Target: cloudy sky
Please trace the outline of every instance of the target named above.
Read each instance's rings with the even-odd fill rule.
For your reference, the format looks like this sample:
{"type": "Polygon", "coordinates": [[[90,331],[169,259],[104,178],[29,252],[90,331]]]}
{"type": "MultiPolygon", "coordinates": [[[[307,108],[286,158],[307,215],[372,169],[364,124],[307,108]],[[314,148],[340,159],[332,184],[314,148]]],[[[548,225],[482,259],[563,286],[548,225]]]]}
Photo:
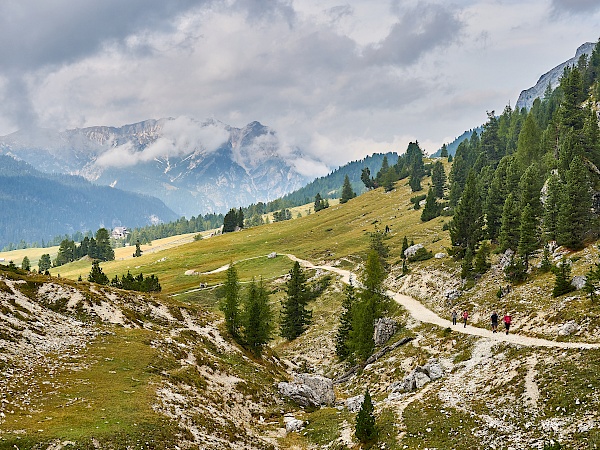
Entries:
{"type": "MultiPolygon", "coordinates": [[[[600,38],[600,0],[281,0],[1,0],[0,7],[0,132],[3,136],[20,128],[35,126],[62,129],[98,125],[121,125],[151,118],[187,116],[199,119],[214,118],[239,128],[255,119],[275,129],[287,147],[297,147],[333,167],[378,151],[404,152],[409,141],[418,140],[426,151],[432,154],[441,144],[486,121],[486,111],[500,111],[510,102],[513,106],[521,90],[533,86],[541,74],[573,56],[579,44],[600,38]]],[[[317,176],[326,168],[315,165],[310,168],[317,176]]]]}

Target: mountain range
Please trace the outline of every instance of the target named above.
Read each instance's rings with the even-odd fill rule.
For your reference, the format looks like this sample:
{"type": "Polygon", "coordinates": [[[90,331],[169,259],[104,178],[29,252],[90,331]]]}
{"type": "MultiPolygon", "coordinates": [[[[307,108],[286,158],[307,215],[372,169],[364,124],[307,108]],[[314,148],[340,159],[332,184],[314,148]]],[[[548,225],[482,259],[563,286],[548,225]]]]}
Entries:
{"type": "Polygon", "coordinates": [[[178,216],[157,198],[93,184],[81,177],[61,174],[47,174],[40,172],[24,161],[18,161],[6,155],[0,155],[0,210],[0,249],[10,243],[27,242],[47,242],[58,235],[72,234],[78,231],[89,231],[93,232],[102,227],[110,228],[121,225],[135,227],[176,220],[178,216]]]}
{"type": "Polygon", "coordinates": [[[294,169],[293,160],[303,157],[297,149],[290,150],[285,158],[281,156],[283,146],[273,130],[257,122],[252,122],[242,128],[235,128],[215,120],[200,121],[184,117],[144,121],[119,127],[100,126],[59,131],[40,129],[22,130],[0,138],[0,152],[27,162],[42,172],[78,175],[94,183],[157,197],[178,214],[189,217],[208,212],[225,212],[230,208],[255,202],[272,200],[303,186],[311,180],[294,169]]]}

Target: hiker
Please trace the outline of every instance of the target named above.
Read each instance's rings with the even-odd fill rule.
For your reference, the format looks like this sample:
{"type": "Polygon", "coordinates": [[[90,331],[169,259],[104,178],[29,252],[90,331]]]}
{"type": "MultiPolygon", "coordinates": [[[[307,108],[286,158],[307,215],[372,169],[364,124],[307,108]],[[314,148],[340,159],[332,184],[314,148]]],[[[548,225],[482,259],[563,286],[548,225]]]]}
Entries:
{"type": "Polygon", "coordinates": [[[457,324],[457,318],[458,314],[457,314],[456,310],[453,310],[451,314],[452,320],[452,324],[455,325],[457,324]]]}
{"type": "Polygon", "coordinates": [[[498,314],[494,311],[491,316],[491,326],[493,333],[495,333],[497,332],[498,324],[498,314]]]}
{"type": "Polygon", "coordinates": [[[503,319],[505,326],[506,331],[506,335],[508,335],[511,322],[511,317],[509,313],[507,312],[504,317],[503,319]]]}
{"type": "Polygon", "coordinates": [[[467,321],[469,314],[467,310],[464,310],[462,314],[462,316],[464,324],[464,328],[466,328],[467,321]]]}

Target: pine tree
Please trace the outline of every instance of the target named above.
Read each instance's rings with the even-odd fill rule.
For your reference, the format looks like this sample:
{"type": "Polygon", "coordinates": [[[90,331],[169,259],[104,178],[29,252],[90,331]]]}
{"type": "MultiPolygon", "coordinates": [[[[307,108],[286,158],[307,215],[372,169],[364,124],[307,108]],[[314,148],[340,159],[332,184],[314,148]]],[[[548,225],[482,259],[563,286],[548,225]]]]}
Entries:
{"type": "Polygon", "coordinates": [[[517,248],[519,240],[520,216],[520,212],[518,204],[515,200],[513,194],[509,194],[505,202],[502,215],[502,223],[500,231],[499,240],[500,250],[505,251],[509,248],[513,250],[517,248]]]}
{"type": "Polygon", "coordinates": [[[237,211],[233,208],[228,211],[228,213],[224,216],[223,223],[223,233],[231,232],[235,231],[236,227],[238,223],[238,215],[237,211]]]}
{"type": "Polygon", "coordinates": [[[43,254],[40,258],[38,262],[38,271],[39,273],[43,273],[50,269],[51,267],[51,259],[49,254],[43,254]]]}
{"type": "Polygon", "coordinates": [[[354,192],[350,183],[349,177],[347,174],[344,179],[340,201],[342,204],[347,202],[351,199],[357,196],[354,192]]]}
{"type": "Polygon", "coordinates": [[[448,158],[448,154],[449,156],[447,145],[444,143],[441,148],[440,156],[443,158],[448,158]]]}
{"type": "Polygon", "coordinates": [[[96,258],[102,261],[109,261],[114,260],[114,251],[111,246],[110,239],[110,234],[106,228],[100,228],[96,233],[95,237],[96,243],[96,258]]]}
{"type": "Polygon", "coordinates": [[[530,112],[527,116],[518,137],[518,143],[517,147],[516,158],[522,170],[524,170],[533,163],[541,160],[542,155],[541,138],[541,132],[535,119],[533,113],[530,112]]]}
{"type": "Polygon", "coordinates": [[[439,216],[440,210],[439,206],[436,201],[436,196],[434,192],[434,189],[430,187],[426,198],[426,202],[421,215],[421,221],[425,222],[433,219],[439,216]]]}
{"type": "Polygon", "coordinates": [[[263,285],[262,281],[257,285],[253,279],[248,289],[248,293],[244,305],[243,325],[244,331],[244,339],[245,343],[248,347],[256,356],[260,356],[266,344],[271,340],[272,330],[272,314],[268,300],[268,294],[263,285]]]}
{"type": "Polygon", "coordinates": [[[560,205],[557,220],[557,244],[566,246],[571,249],[576,250],[583,248],[586,235],[591,229],[592,219],[591,206],[592,208],[591,186],[589,180],[588,170],[580,157],[576,156],[571,163],[569,169],[565,175],[566,182],[563,193],[560,198],[560,205]]]}
{"type": "Polygon", "coordinates": [[[142,252],[143,253],[141,249],[139,239],[136,243],[136,249],[133,255],[133,257],[138,257],[142,256],[142,252]]]}
{"type": "Polygon", "coordinates": [[[240,288],[238,278],[237,271],[232,263],[230,263],[226,275],[226,281],[224,287],[225,295],[220,304],[220,310],[224,313],[226,329],[233,338],[237,340],[240,336],[241,317],[240,316],[240,303],[239,294],[240,288]]]}
{"type": "Polygon", "coordinates": [[[538,247],[539,239],[538,241],[537,219],[534,214],[533,209],[529,203],[523,209],[521,213],[519,233],[519,240],[517,250],[517,252],[523,259],[526,272],[529,267],[529,259],[538,247]]]}
{"type": "Polygon", "coordinates": [[[103,273],[102,269],[99,265],[99,260],[94,260],[92,264],[91,270],[88,276],[88,281],[103,285],[107,285],[109,282],[107,275],[103,273]]]}
{"type": "Polygon", "coordinates": [[[29,258],[26,256],[24,256],[22,262],[21,267],[23,270],[30,271],[31,269],[31,264],[29,258]]]}
{"type": "Polygon", "coordinates": [[[367,444],[371,442],[375,439],[377,434],[376,425],[376,419],[374,413],[374,409],[368,387],[365,392],[364,399],[360,409],[356,417],[355,434],[356,438],[363,444],[367,444]]]}
{"type": "Polygon", "coordinates": [[[584,291],[588,294],[592,303],[595,303],[598,296],[598,292],[600,291],[600,262],[597,262],[586,274],[586,282],[584,287],[584,291]]]}
{"type": "Polygon", "coordinates": [[[471,279],[473,271],[473,252],[470,247],[466,249],[464,257],[461,264],[461,279],[471,279]]]}
{"type": "Polygon", "coordinates": [[[550,260],[550,251],[548,245],[545,245],[543,249],[542,260],[541,260],[539,269],[541,273],[546,273],[552,270],[552,264],[550,260]]]}
{"type": "Polygon", "coordinates": [[[244,228],[244,214],[242,208],[240,207],[237,212],[236,217],[236,224],[240,229],[244,228]]]}
{"type": "Polygon", "coordinates": [[[547,191],[546,200],[544,204],[543,224],[544,232],[544,237],[546,241],[555,241],[557,237],[557,225],[562,193],[562,189],[558,175],[552,174],[547,182],[547,191]]]}
{"type": "Polygon", "coordinates": [[[375,180],[378,185],[383,185],[383,180],[389,169],[389,163],[387,157],[388,156],[384,156],[382,161],[382,165],[376,176],[375,180]]]}
{"type": "Polygon", "coordinates": [[[382,232],[376,228],[376,232],[370,233],[370,242],[369,246],[370,250],[374,250],[378,254],[380,262],[382,267],[387,270],[388,266],[387,259],[390,253],[389,247],[385,243],[386,235],[382,232]]]}
{"type": "Polygon", "coordinates": [[[444,193],[444,189],[446,182],[446,176],[443,165],[440,161],[436,161],[433,166],[432,173],[432,181],[434,192],[436,198],[443,198],[444,193]]]}
{"type": "Polygon", "coordinates": [[[313,207],[315,212],[317,212],[323,209],[324,209],[324,205],[323,200],[320,194],[321,193],[317,193],[315,197],[314,203],[313,207]]]}
{"type": "Polygon", "coordinates": [[[350,284],[345,286],[344,291],[344,298],[342,304],[342,315],[341,313],[338,329],[336,335],[336,354],[340,360],[346,360],[350,355],[351,351],[348,344],[349,344],[350,333],[352,329],[352,316],[353,312],[352,310],[356,300],[355,290],[352,284],[350,284]]]}
{"type": "Polygon", "coordinates": [[[490,252],[490,247],[486,241],[483,241],[480,246],[476,253],[473,265],[473,269],[475,273],[482,274],[486,272],[491,266],[488,260],[490,252]]]}
{"type": "Polygon", "coordinates": [[[293,340],[302,334],[307,328],[311,321],[312,316],[312,312],[306,308],[309,298],[309,293],[306,286],[306,277],[301,268],[297,260],[290,271],[290,278],[286,283],[286,296],[282,303],[280,325],[280,335],[289,340],[293,340]]]}
{"type": "Polygon", "coordinates": [[[367,189],[371,190],[377,187],[375,180],[371,177],[370,170],[368,167],[362,169],[361,176],[361,180],[367,189]]]}
{"type": "Polygon", "coordinates": [[[465,186],[463,193],[457,206],[456,207],[454,216],[450,226],[450,235],[452,243],[458,255],[462,257],[469,248],[473,253],[483,237],[483,213],[480,196],[477,187],[477,179],[474,171],[470,171],[465,186]]]}
{"type": "Polygon", "coordinates": [[[553,289],[553,297],[557,297],[566,293],[571,292],[576,289],[571,285],[571,277],[570,279],[571,268],[569,263],[564,257],[559,266],[555,270],[555,283],[553,289]]]}
{"type": "Polygon", "coordinates": [[[405,252],[408,248],[409,247],[408,240],[406,236],[403,237],[401,252],[401,256],[404,260],[406,257],[405,252]]]}
{"type": "Polygon", "coordinates": [[[510,163],[510,157],[503,157],[498,165],[491,180],[485,204],[485,210],[487,229],[487,237],[494,242],[497,242],[500,230],[502,214],[504,203],[508,194],[507,183],[507,170],[510,163]]]}

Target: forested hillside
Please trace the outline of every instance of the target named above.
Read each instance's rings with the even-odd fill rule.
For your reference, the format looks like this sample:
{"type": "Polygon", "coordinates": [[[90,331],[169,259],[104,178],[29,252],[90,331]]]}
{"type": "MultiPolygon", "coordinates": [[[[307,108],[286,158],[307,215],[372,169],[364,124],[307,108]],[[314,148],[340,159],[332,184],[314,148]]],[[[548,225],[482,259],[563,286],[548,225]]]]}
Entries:
{"type": "Polygon", "coordinates": [[[24,162],[17,161],[11,157],[0,155],[0,207],[2,211],[0,218],[0,249],[9,243],[17,243],[23,240],[29,243],[48,241],[56,236],[117,225],[132,227],[149,224],[155,221],[173,221],[178,217],[158,199],[103,186],[96,186],[79,177],[62,175],[49,175],[40,173],[24,162]]]}
{"type": "Polygon", "coordinates": [[[501,252],[510,249],[518,254],[513,260],[515,280],[527,271],[529,257],[538,249],[551,242],[573,250],[580,249],[597,239],[599,230],[598,215],[600,208],[600,130],[598,126],[598,102],[600,98],[600,85],[598,74],[600,67],[600,44],[597,44],[589,59],[583,54],[576,66],[566,68],[559,87],[553,91],[548,89],[543,99],[537,99],[530,110],[513,110],[508,105],[499,117],[491,112],[480,136],[475,133],[459,145],[450,174],[449,204],[455,215],[450,227],[453,249],[457,257],[464,257],[463,276],[473,275],[472,258],[486,249],[485,240],[498,245],[501,252]]]}

